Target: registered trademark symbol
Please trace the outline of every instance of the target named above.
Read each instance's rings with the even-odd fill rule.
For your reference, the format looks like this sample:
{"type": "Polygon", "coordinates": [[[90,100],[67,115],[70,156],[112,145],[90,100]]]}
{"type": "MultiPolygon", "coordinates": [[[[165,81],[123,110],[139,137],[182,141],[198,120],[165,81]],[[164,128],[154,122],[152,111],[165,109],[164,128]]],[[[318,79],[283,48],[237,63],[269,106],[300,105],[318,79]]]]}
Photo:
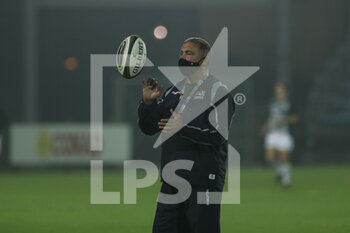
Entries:
{"type": "Polygon", "coordinates": [[[234,100],[235,104],[239,105],[243,105],[246,101],[246,97],[245,95],[241,93],[238,93],[234,95],[234,100]]]}

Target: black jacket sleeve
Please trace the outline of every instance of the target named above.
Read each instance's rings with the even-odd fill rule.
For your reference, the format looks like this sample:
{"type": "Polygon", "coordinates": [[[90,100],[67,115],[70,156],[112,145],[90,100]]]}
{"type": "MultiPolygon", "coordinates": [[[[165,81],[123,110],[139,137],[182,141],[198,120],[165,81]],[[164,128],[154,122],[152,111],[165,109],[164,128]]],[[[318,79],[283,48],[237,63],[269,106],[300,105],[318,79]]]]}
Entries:
{"type": "Polygon", "coordinates": [[[228,93],[226,88],[222,87],[218,89],[218,90],[215,96],[213,104],[204,112],[192,121],[186,125],[181,129],[179,133],[182,137],[187,139],[193,142],[204,145],[217,146],[225,142],[228,136],[229,128],[234,114],[235,108],[234,102],[232,96],[228,93]],[[220,104],[226,103],[227,99],[228,109],[225,109],[225,105],[220,106],[220,104]],[[214,123],[213,126],[210,122],[214,123]]]}
{"type": "Polygon", "coordinates": [[[163,103],[165,96],[165,92],[166,94],[168,90],[172,88],[173,87],[171,87],[166,90],[161,98],[155,101],[151,104],[148,104],[144,103],[141,99],[138,109],[138,117],[139,115],[138,123],[139,127],[143,133],[149,135],[153,135],[161,130],[158,128],[158,123],[163,116],[164,110],[164,103],[163,103]]]}

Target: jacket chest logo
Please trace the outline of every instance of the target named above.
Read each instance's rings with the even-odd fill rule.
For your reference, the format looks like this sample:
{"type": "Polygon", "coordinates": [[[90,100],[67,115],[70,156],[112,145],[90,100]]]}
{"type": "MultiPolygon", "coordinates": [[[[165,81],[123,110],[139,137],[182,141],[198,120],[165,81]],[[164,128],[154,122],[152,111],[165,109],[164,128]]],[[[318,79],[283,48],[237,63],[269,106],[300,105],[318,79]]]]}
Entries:
{"type": "Polygon", "coordinates": [[[203,90],[199,90],[201,91],[197,91],[194,96],[193,98],[196,99],[204,99],[205,93],[205,91],[203,90]]]}
{"type": "Polygon", "coordinates": [[[178,95],[182,93],[179,91],[172,91],[171,93],[174,95],[178,95]]]}

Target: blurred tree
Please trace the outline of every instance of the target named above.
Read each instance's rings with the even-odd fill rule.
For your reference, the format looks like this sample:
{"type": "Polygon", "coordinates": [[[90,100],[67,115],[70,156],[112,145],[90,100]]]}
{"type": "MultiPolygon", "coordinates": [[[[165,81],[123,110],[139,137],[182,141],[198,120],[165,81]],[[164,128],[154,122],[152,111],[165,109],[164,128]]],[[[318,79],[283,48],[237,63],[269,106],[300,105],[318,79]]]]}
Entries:
{"type": "Polygon", "coordinates": [[[9,121],[3,110],[0,107],[0,168],[8,165],[7,160],[8,162],[8,155],[7,151],[8,141],[8,131],[9,121]]]}

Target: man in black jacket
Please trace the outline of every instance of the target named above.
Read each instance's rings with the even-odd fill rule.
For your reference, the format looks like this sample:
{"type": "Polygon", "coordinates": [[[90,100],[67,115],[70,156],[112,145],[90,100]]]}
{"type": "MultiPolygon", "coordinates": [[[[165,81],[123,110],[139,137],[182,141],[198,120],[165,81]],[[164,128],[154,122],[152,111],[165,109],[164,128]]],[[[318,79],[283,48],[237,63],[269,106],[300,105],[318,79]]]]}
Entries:
{"type": "MultiPolygon", "coordinates": [[[[197,233],[220,233],[220,204],[210,204],[209,194],[205,204],[198,204],[197,192],[222,192],[225,180],[225,163],[227,156],[227,139],[229,128],[234,112],[234,105],[232,96],[228,92],[227,87],[208,72],[208,54],[211,46],[204,40],[200,38],[189,38],[183,44],[180,52],[179,67],[185,78],[175,85],[168,88],[161,98],[162,90],[153,77],[143,82],[143,98],[138,109],[139,119],[138,123],[141,130],[148,135],[152,135],[162,130],[162,134],[172,135],[162,143],[161,167],[163,171],[164,166],[171,162],[178,160],[188,160],[194,162],[191,170],[179,169],[175,174],[188,181],[191,185],[192,191],[188,199],[178,204],[166,204],[158,202],[153,228],[153,233],[182,233],[186,232],[197,233]],[[228,106],[228,111],[220,111],[216,108],[221,104],[228,106]]],[[[161,193],[168,194],[175,194],[179,191],[162,177],[162,184],[161,193]]]]}

